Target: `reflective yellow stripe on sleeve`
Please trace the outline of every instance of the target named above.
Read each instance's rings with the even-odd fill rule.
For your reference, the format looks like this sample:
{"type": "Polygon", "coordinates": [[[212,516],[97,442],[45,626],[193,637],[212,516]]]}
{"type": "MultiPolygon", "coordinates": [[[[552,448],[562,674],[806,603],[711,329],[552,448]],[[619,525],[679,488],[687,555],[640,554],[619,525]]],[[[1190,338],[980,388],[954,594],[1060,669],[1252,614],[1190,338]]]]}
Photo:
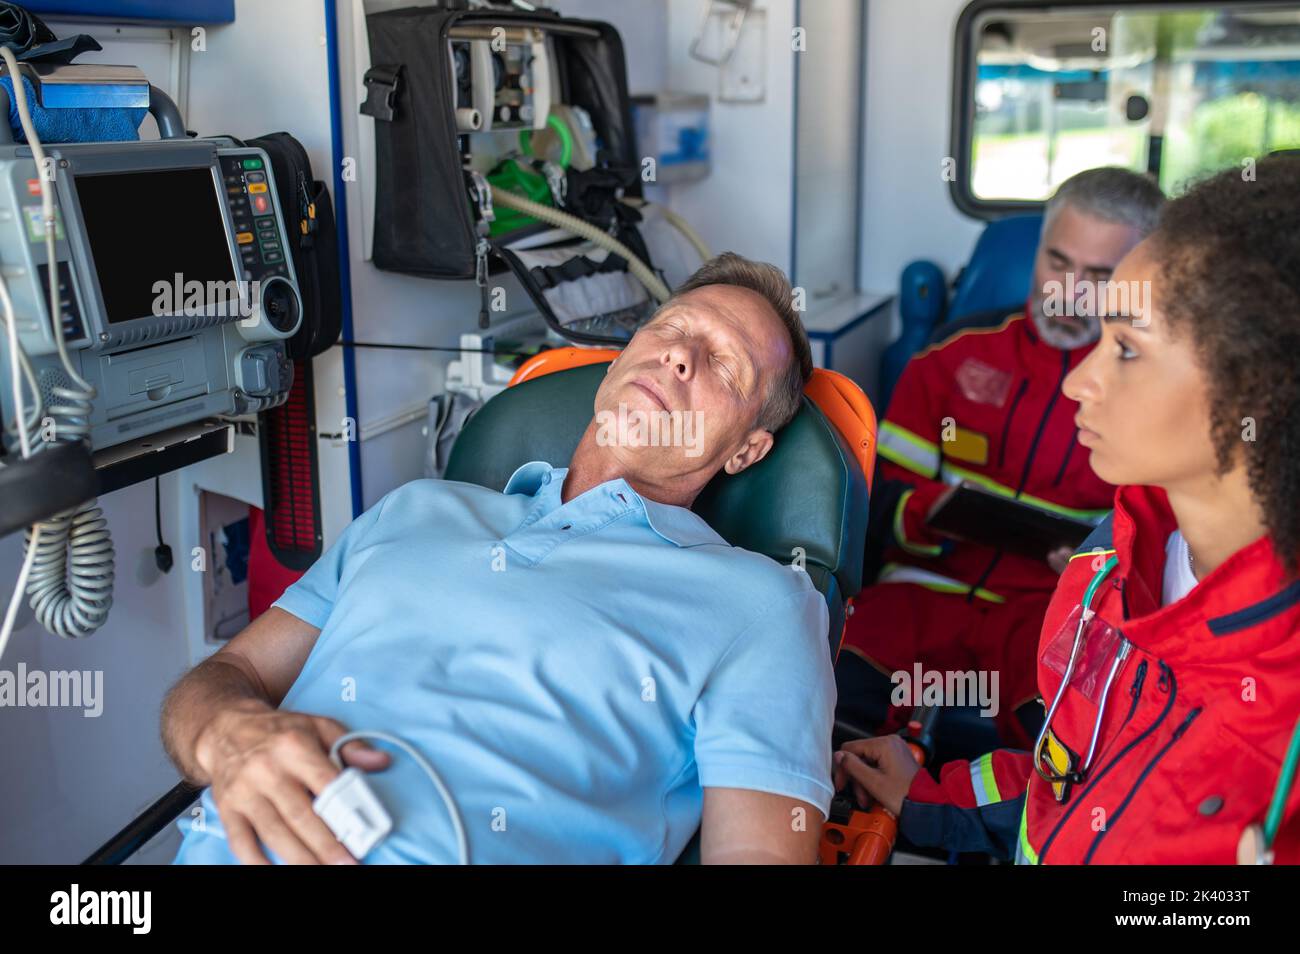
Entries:
{"type": "Polygon", "coordinates": [[[930,479],[934,478],[939,469],[940,457],[937,445],[887,420],[879,428],[877,451],[879,455],[902,467],[930,479]]]}
{"type": "MultiPolygon", "coordinates": [[[[914,583],[936,592],[959,594],[965,594],[971,591],[970,585],[954,579],[917,567],[891,563],[882,567],[877,583],[914,583]]],[[[982,587],[976,587],[974,593],[976,597],[995,603],[1005,603],[1005,598],[982,587]]]]}
{"type": "Polygon", "coordinates": [[[893,528],[895,539],[902,548],[908,552],[920,556],[939,556],[943,551],[941,545],[930,545],[911,542],[906,536],[905,529],[905,510],[907,502],[914,492],[909,490],[901,495],[895,511],[893,528]]]}
{"type": "Polygon", "coordinates": [[[1027,807],[1029,800],[1028,787],[1026,790],[1018,834],[1014,862],[1019,865],[1024,864],[1035,865],[1039,863],[1038,855],[1029,841],[1027,834],[1027,807]]]}
{"type": "Polygon", "coordinates": [[[992,753],[988,753],[970,763],[970,771],[975,798],[977,805],[981,807],[1003,801],[998,788],[992,764],[992,753]]]}

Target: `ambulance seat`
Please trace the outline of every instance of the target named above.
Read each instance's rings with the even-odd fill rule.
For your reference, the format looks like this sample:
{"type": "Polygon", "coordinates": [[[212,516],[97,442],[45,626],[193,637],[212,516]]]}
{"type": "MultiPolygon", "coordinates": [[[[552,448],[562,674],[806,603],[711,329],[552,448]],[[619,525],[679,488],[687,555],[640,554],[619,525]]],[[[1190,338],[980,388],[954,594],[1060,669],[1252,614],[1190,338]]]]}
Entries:
{"type": "Polygon", "coordinates": [[[975,246],[970,259],[958,275],[949,294],[941,267],[929,260],[912,261],[901,274],[898,300],[901,328],[900,336],[886,348],[882,358],[879,403],[886,410],[895,385],[910,357],[924,347],[949,324],[987,314],[991,322],[1023,308],[1032,282],[1033,268],[1043,222],[1041,214],[1011,216],[988,223],[975,246]]]}
{"type": "Polygon", "coordinates": [[[956,280],[950,305],[944,319],[945,323],[959,321],[984,312],[1003,310],[1009,313],[1023,309],[1033,279],[1033,268],[1043,223],[1042,214],[1009,217],[990,222],[977,242],[971,258],[956,280]]]}

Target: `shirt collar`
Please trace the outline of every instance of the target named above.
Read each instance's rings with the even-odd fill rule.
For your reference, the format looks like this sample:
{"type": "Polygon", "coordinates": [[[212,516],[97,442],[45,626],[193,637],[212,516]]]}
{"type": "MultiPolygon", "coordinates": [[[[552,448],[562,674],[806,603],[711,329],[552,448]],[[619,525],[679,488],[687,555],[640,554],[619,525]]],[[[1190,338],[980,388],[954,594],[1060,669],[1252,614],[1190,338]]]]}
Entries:
{"type": "MultiPolygon", "coordinates": [[[[655,533],[679,547],[690,547],[708,544],[727,546],[727,542],[698,515],[686,508],[654,501],[638,493],[622,478],[615,478],[589,490],[584,494],[604,494],[619,495],[642,512],[646,522],[655,533]]],[[[550,498],[547,511],[561,505],[561,490],[569,468],[556,468],[544,461],[533,461],[519,467],[507,482],[503,493],[550,498]]]]}

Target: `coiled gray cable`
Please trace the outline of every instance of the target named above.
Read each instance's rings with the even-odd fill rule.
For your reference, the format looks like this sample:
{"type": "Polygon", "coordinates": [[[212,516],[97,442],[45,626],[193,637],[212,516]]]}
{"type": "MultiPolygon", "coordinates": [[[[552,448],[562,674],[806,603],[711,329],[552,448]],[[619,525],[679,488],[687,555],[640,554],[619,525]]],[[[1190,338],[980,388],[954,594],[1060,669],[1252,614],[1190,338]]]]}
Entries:
{"type": "MultiPolygon", "coordinates": [[[[44,521],[27,587],[31,607],[42,626],[51,633],[66,638],[83,638],[94,633],[105,621],[111,608],[114,579],[114,550],[106,519],[94,500],[72,510],[63,512],[44,521]]],[[[26,532],[25,546],[31,546],[31,529],[26,532]]]]}
{"type": "MultiPolygon", "coordinates": [[[[111,607],[114,576],[114,553],[107,523],[95,499],[63,513],[43,522],[27,587],[31,607],[47,632],[66,638],[83,638],[93,634],[105,621],[111,607]]],[[[56,226],[52,189],[45,176],[46,156],[31,118],[25,88],[14,53],[8,46],[0,46],[0,54],[13,81],[14,97],[20,121],[36,163],[41,191],[49,281],[49,316],[59,357],[72,384],[52,386],[48,416],[54,421],[54,440],[89,442],[91,409],[97,390],[78,374],[70,359],[63,333],[62,312],[57,285],[56,226]]],[[[24,548],[32,547],[32,530],[27,531],[24,548]]]]}

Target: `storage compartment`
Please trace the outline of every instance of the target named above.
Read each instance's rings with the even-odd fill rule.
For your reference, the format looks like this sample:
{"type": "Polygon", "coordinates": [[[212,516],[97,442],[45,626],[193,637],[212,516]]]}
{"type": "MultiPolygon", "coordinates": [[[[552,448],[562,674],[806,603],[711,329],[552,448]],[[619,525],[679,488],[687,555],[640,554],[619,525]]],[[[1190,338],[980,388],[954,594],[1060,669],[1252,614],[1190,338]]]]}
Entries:
{"type": "Polygon", "coordinates": [[[98,387],[107,421],[113,421],[147,409],[165,406],[207,392],[209,380],[205,363],[205,353],[201,335],[180,340],[99,357],[97,364],[99,378],[98,387]]]}
{"type": "MultiPolygon", "coordinates": [[[[549,259],[545,277],[503,253],[519,241],[571,249],[573,259],[591,250],[573,237],[573,222],[553,221],[552,211],[568,214],[616,240],[647,269],[629,269],[627,256],[615,252],[612,267],[625,274],[638,271],[654,279],[653,263],[637,229],[641,214],[621,199],[641,197],[640,171],[627,88],[623,45],[617,31],[608,23],[564,18],[544,11],[528,14],[452,11],[423,7],[375,13],[367,17],[372,67],[366,72],[367,99],[361,111],[374,119],[377,163],[373,261],[378,268],[434,278],[475,280],[483,290],[482,326],[487,326],[488,275],[506,265],[514,271],[552,329],[574,340],[605,343],[607,339],[567,329],[573,324],[607,317],[600,311],[560,318],[547,300],[564,263],[549,259]],[[533,204],[519,208],[518,198],[533,204]]],[[[561,295],[566,302],[587,297],[598,310],[603,296],[561,295]]],[[[647,294],[645,316],[658,303],[647,294]]],[[[582,265],[576,273],[584,278],[592,268],[582,265]]]]}

